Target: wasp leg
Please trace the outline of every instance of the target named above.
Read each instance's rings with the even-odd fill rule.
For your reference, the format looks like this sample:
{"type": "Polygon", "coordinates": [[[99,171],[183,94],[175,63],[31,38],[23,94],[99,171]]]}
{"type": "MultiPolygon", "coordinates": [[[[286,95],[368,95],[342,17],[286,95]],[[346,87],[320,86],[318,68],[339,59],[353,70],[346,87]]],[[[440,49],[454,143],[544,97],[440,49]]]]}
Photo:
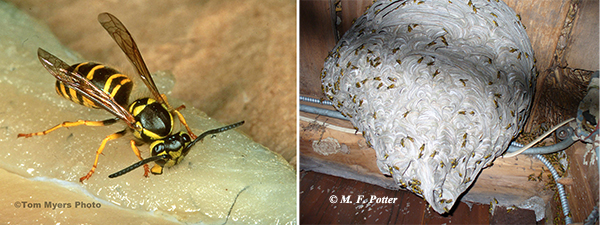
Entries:
{"type": "Polygon", "coordinates": [[[174,112],[178,117],[181,122],[186,128],[186,129],[190,135],[192,139],[198,138],[197,137],[191,130],[187,124],[184,117],[183,116],[179,111],[180,111],[186,108],[186,106],[184,105],[182,105],[178,107],[174,110],[174,112]]]}
{"type": "MultiPolygon", "coordinates": [[[[133,140],[131,140],[130,143],[131,143],[131,147],[137,157],[142,161],[143,159],[139,150],[136,145],[136,142],[133,140]]],[[[144,175],[145,177],[149,177],[149,166],[146,164],[144,164],[144,175]]]]}
{"type": "Polygon", "coordinates": [[[92,175],[97,167],[98,160],[99,156],[102,152],[105,146],[108,141],[113,140],[119,138],[123,136],[127,133],[127,129],[115,133],[108,136],[102,141],[100,146],[96,153],[95,160],[93,165],[90,171],[84,176],[80,178],[80,182],[82,182],[92,176],[92,175]]]}
{"type": "MultiPolygon", "coordinates": [[[[191,130],[188,125],[185,119],[181,113],[178,111],[185,108],[185,107],[186,106],[182,105],[177,108],[172,110],[172,113],[175,113],[179,119],[179,120],[185,127],[191,138],[194,139],[197,137],[191,130]]],[[[167,101],[166,95],[162,94],[161,93],[162,98],[166,101],[167,101]]],[[[167,102],[167,105],[170,109],[170,106],[167,102]]]]}
{"type": "Polygon", "coordinates": [[[18,134],[18,137],[24,137],[26,138],[34,136],[45,135],[59,128],[64,127],[66,128],[71,127],[83,125],[90,126],[106,126],[111,125],[115,123],[120,120],[117,118],[111,118],[113,119],[109,119],[101,121],[97,121],[79,120],[75,122],[64,122],[49,129],[44,131],[40,132],[25,134],[18,134]]]}
{"type": "Polygon", "coordinates": [[[177,110],[172,111],[176,114],[179,119],[179,120],[185,127],[187,131],[192,139],[192,140],[198,137],[192,132],[187,123],[185,119],[181,113],[177,110]]]}

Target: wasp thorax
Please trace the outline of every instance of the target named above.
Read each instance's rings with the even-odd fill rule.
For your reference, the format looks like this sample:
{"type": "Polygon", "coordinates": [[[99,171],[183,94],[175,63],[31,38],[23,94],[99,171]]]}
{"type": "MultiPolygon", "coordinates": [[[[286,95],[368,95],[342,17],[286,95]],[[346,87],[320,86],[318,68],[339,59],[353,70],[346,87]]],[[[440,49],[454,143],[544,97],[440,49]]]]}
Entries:
{"type": "Polygon", "coordinates": [[[147,142],[162,139],[169,135],[173,128],[173,117],[167,108],[166,105],[162,104],[151,98],[143,98],[137,100],[130,104],[129,109],[130,112],[134,117],[136,121],[136,125],[142,128],[141,130],[135,130],[134,136],[147,142]]]}

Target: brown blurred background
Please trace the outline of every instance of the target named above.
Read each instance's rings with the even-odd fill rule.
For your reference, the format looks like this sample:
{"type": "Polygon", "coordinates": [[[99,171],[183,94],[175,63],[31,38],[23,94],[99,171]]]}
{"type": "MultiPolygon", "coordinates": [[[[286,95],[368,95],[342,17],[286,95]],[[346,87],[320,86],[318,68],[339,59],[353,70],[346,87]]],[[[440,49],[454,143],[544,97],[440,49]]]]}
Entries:
{"type": "Polygon", "coordinates": [[[128,60],[110,37],[97,21],[97,15],[102,12],[110,12],[119,18],[132,34],[150,71],[171,71],[177,79],[171,96],[187,102],[187,107],[196,107],[223,123],[230,123],[245,119],[246,124],[239,129],[259,143],[280,154],[287,160],[295,161],[296,151],[296,2],[292,0],[240,1],[220,1],[216,0],[196,1],[192,0],[140,1],[126,1],[122,0],[100,1],[52,0],[42,2],[34,0],[8,0],[22,10],[47,24],[62,43],[82,55],[85,59],[110,65],[130,74],[134,71],[128,60]]]}

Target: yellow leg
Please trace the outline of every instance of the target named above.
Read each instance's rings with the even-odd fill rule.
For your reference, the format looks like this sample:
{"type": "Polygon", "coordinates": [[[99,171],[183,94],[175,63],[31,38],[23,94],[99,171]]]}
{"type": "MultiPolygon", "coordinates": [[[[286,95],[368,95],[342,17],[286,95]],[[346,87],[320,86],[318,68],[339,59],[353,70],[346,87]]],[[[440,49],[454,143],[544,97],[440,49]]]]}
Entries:
{"type": "Polygon", "coordinates": [[[103,149],[104,149],[107,142],[111,140],[113,140],[119,138],[123,136],[127,133],[127,130],[122,130],[122,131],[112,134],[108,136],[102,141],[100,146],[96,153],[95,160],[93,165],[90,171],[84,176],[80,178],[80,182],[82,182],[92,176],[92,175],[97,167],[98,159],[100,154],[102,154],[103,149]]]}
{"type": "MultiPolygon", "coordinates": [[[[197,136],[192,132],[183,116],[178,110],[185,109],[185,107],[186,106],[182,105],[177,108],[172,110],[172,113],[175,113],[177,116],[179,120],[185,127],[187,131],[192,139],[196,139],[197,136]]],[[[162,94],[161,95],[162,97],[166,103],[167,101],[166,95],[162,94]]],[[[170,108],[172,107],[168,104],[168,103],[165,104],[170,108]]]]}
{"type": "MultiPolygon", "coordinates": [[[[137,157],[142,161],[143,159],[139,150],[136,145],[136,142],[133,140],[131,140],[130,143],[131,143],[131,147],[137,157]]],[[[149,166],[146,164],[144,164],[144,175],[145,177],[149,177],[149,166]]]]}
{"type": "Polygon", "coordinates": [[[40,132],[25,134],[18,134],[18,137],[24,137],[26,138],[34,136],[45,135],[53,131],[62,127],[66,128],[71,127],[83,125],[90,126],[105,126],[113,124],[117,122],[119,118],[112,118],[114,119],[109,119],[101,121],[97,121],[79,120],[75,122],[64,122],[49,129],[44,131],[40,132]]]}
{"type": "Polygon", "coordinates": [[[183,116],[179,111],[175,110],[173,110],[173,113],[175,113],[179,119],[179,120],[185,127],[187,131],[192,139],[196,139],[197,136],[193,133],[186,122],[185,118],[183,116]]]}

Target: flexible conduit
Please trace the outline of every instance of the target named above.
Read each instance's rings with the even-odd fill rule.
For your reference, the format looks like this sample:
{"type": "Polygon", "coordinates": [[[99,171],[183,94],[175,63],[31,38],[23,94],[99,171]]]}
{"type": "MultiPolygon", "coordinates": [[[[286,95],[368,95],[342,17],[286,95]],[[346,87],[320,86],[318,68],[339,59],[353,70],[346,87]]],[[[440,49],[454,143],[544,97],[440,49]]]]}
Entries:
{"type": "Polygon", "coordinates": [[[327,105],[328,105],[330,106],[334,104],[331,101],[327,100],[321,100],[309,97],[301,96],[299,96],[299,100],[302,101],[313,103],[327,105]]]}
{"type": "MultiPolygon", "coordinates": [[[[558,183],[558,181],[560,177],[555,169],[549,161],[541,155],[539,155],[541,154],[535,155],[540,161],[544,163],[551,173],[555,181],[558,191],[561,202],[563,213],[565,216],[565,222],[566,224],[570,224],[572,223],[572,219],[569,214],[570,214],[570,208],[567,199],[566,193],[562,184],[558,183]]],[[[511,142],[511,145],[520,148],[522,148],[524,145],[515,142],[511,142]]],[[[568,138],[566,139],[570,139],[572,138],[568,138]]]]}

